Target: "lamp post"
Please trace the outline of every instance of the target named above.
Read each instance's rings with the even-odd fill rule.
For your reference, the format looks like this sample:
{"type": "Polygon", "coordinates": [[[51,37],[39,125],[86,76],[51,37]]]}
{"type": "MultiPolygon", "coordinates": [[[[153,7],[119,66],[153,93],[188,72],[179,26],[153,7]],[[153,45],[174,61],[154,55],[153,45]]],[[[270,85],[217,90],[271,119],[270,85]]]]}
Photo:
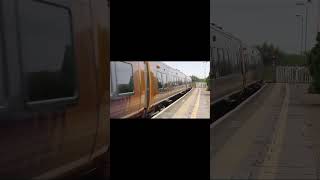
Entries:
{"type": "Polygon", "coordinates": [[[214,0],[210,0],[210,21],[211,23],[215,21],[214,14],[214,0]]]}
{"type": "Polygon", "coordinates": [[[306,10],[305,14],[306,13],[305,17],[306,15],[305,26],[305,53],[307,50],[307,34],[308,30],[307,32],[308,22],[308,4],[311,3],[311,0],[307,0],[307,2],[297,2],[296,5],[298,5],[305,6],[306,10]]]}
{"type": "Polygon", "coordinates": [[[296,15],[297,18],[301,17],[301,45],[300,43],[301,50],[301,54],[303,54],[303,16],[300,14],[296,14],[296,15]]]}

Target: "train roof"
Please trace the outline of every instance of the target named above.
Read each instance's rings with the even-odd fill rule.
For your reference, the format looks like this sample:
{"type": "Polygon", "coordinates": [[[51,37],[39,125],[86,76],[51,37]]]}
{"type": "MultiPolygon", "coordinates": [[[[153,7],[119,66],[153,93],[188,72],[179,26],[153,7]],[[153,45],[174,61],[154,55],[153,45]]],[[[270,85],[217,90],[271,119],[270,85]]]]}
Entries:
{"type": "Polygon", "coordinates": [[[187,75],[183,73],[183,72],[178,69],[172,67],[160,61],[156,61],[158,62],[153,62],[155,63],[161,67],[164,67],[170,71],[174,73],[176,73],[176,75],[187,77],[187,75]]]}
{"type": "Polygon", "coordinates": [[[221,33],[229,38],[242,42],[241,40],[232,34],[228,32],[227,32],[221,28],[222,27],[216,25],[212,23],[210,24],[210,28],[211,28],[221,33]]]}
{"type": "Polygon", "coordinates": [[[242,46],[247,48],[250,46],[242,40],[231,33],[230,33],[226,31],[220,26],[218,26],[214,23],[210,23],[210,28],[211,28],[221,33],[229,38],[239,41],[242,45],[242,46]]]}

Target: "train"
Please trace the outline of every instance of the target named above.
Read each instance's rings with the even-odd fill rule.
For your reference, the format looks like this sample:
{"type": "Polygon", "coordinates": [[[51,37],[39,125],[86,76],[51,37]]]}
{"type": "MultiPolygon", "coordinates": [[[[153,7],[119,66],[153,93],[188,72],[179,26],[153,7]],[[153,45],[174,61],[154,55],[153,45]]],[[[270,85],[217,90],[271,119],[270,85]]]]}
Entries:
{"type": "Polygon", "coordinates": [[[171,97],[191,89],[192,87],[192,79],[179,70],[173,68],[162,62],[154,61],[111,61],[110,66],[110,99],[111,103],[110,110],[110,117],[122,119],[125,118],[135,118],[139,117],[146,118],[150,114],[154,113],[156,109],[161,103],[166,101],[171,97]]]}
{"type": "Polygon", "coordinates": [[[257,82],[261,82],[263,78],[263,62],[261,54],[256,48],[249,46],[241,40],[233,35],[223,30],[223,28],[211,22],[210,27],[210,82],[211,96],[210,104],[212,105],[222,99],[223,99],[231,93],[243,90],[252,84],[257,82]]]}
{"type": "Polygon", "coordinates": [[[100,177],[108,178],[110,157],[109,94],[109,82],[110,40],[110,4],[105,0],[0,0],[0,7],[0,95],[0,155],[0,177],[11,179],[55,179],[81,176],[92,173],[100,177]]]}

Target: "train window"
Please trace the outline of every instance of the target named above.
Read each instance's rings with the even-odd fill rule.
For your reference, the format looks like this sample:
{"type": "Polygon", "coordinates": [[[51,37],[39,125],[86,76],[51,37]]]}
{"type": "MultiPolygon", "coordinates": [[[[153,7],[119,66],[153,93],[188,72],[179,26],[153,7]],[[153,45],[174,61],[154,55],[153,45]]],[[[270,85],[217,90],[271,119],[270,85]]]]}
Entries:
{"type": "Polygon", "coordinates": [[[236,60],[237,68],[237,72],[240,72],[241,65],[240,62],[239,52],[236,52],[236,60]]]}
{"type": "Polygon", "coordinates": [[[215,66],[214,71],[215,72],[212,72],[216,74],[214,75],[216,78],[219,77],[219,49],[218,48],[216,49],[217,55],[217,60],[218,61],[214,62],[215,66]]]}
{"type": "Polygon", "coordinates": [[[160,72],[157,72],[157,76],[156,74],[158,82],[158,89],[162,89],[163,87],[163,82],[162,84],[163,80],[162,82],[162,77],[160,72]]]}
{"type": "Polygon", "coordinates": [[[220,62],[222,61],[222,57],[221,50],[220,48],[217,48],[217,61],[220,62]]]}
{"type": "Polygon", "coordinates": [[[230,60],[229,49],[225,49],[224,53],[226,61],[226,74],[231,74],[231,64],[230,60]]]}
{"type": "Polygon", "coordinates": [[[112,61],[110,63],[110,82],[111,86],[110,87],[110,91],[111,97],[115,96],[117,95],[116,82],[116,77],[115,66],[116,62],[112,61]]]}
{"type": "Polygon", "coordinates": [[[51,3],[40,1],[22,0],[24,1],[19,1],[20,32],[22,65],[23,69],[24,87],[26,87],[26,96],[28,103],[42,103],[54,101],[59,101],[71,100],[77,97],[77,89],[74,54],[73,49],[72,26],[70,10],[65,7],[51,3]]]}
{"type": "Polygon", "coordinates": [[[133,94],[134,92],[134,84],[133,73],[133,69],[132,64],[127,63],[123,62],[116,62],[116,79],[117,91],[119,95],[133,94]]]}
{"type": "Polygon", "coordinates": [[[211,60],[213,61],[217,61],[218,59],[217,48],[213,47],[211,53],[211,60]]]}
{"type": "Polygon", "coordinates": [[[175,76],[172,76],[172,85],[175,86],[175,80],[176,82],[175,77],[175,76]]]}
{"type": "Polygon", "coordinates": [[[222,76],[226,75],[226,71],[225,73],[226,67],[227,66],[226,63],[225,54],[224,49],[220,49],[221,54],[220,59],[221,57],[220,65],[219,63],[220,66],[220,70],[219,68],[220,72],[219,72],[221,76],[222,76]]]}
{"type": "Polygon", "coordinates": [[[175,86],[175,80],[173,74],[171,80],[172,80],[171,85],[174,86],[175,86]]]}
{"type": "Polygon", "coordinates": [[[167,86],[167,74],[163,73],[162,73],[163,87],[166,88],[167,86]]]}
{"type": "Polygon", "coordinates": [[[175,77],[175,76],[172,76],[172,86],[175,86],[175,80],[176,82],[175,77]]]}
{"type": "Polygon", "coordinates": [[[110,87],[109,85],[110,89],[110,96],[112,96],[112,94],[113,90],[112,92],[113,86],[111,82],[112,81],[111,78],[112,75],[110,75],[110,87]]]}
{"type": "Polygon", "coordinates": [[[224,59],[228,64],[229,62],[229,57],[228,50],[227,49],[223,49],[224,59]]]}
{"type": "MultiPolygon", "coordinates": [[[[4,81],[4,73],[2,73],[0,79],[0,107],[5,104],[5,93],[6,87],[4,81]]],[[[3,72],[4,68],[3,66],[4,62],[3,46],[2,42],[3,44],[2,35],[3,35],[2,32],[2,28],[0,28],[0,72],[3,72]]],[[[2,23],[1,20],[0,18],[0,23],[2,23]]]]}

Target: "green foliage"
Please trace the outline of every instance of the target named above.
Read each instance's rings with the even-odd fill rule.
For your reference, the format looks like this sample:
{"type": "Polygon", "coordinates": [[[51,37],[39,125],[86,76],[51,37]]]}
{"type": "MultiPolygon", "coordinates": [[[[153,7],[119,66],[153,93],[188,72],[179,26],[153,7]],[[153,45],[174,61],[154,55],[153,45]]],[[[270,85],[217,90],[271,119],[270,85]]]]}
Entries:
{"type": "Polygon", "coordinates": [[[266,42],[265,42],[261,45],[257,45],[256,47],[260,52],[262,56],[263,62],[266,65],[268,65],[272,64],[274,58],[278,60],[284,57],[285,53],[280,50],[279,47],[276,47],[272,44],[271,43],[269,44],[266,42]]]}
{"type": "Polygon", "coordinates": [[[261,45],[256,46],[256,47],[260,52],[262,56],[264,64],[264,65],[269,66],[267,65],[272,65],[274,58],[277,65],[286,65],[290,66],[295,65],[303,66],[306,65],[305,55],[291,54],[286,53],[279,49],[279,47],[275,47],[273,44],[272,45],[265,42],[261,45]]]}
{"type": "Polygon", "coordinates": [[[307,57],[307,62],[309,69],[311,75],[313,79],[311,86],[309,90],[314,93],[320,93],[320,34],[318,31],[317,38],[317,42],[315,46],[311,49],[311,51],[306,53],[307,57]]]}
{"type": "Polygon", "coordinates": [[[206,82],[206,79],[201,79],[196,76],[193,75],[191,76],[192,82],[206,82]]]}
{"type": "Polygon", "coordinates": [[[210,73],[209,75],[206,79],[205,77],[205,81],[207,85],[207,90],[211,90],[210,87],[211,87],[210,84],[210,73]]]}
{"type": "Polygon", "coordinates": [[[290,54],[285,54],[280,60],[280,65],[285,65],[292,66],[296,65],[301,66],[305,66],[307,62],[306,63],[306,59],[304,55],[290,54]]]}
{"type": "Polygon", "coordinates": [[[263,75],[263,79],[267,81],[272,81],[273,79],[273,67],[270,65],[266,66],[264,66],[263,75]]]}

